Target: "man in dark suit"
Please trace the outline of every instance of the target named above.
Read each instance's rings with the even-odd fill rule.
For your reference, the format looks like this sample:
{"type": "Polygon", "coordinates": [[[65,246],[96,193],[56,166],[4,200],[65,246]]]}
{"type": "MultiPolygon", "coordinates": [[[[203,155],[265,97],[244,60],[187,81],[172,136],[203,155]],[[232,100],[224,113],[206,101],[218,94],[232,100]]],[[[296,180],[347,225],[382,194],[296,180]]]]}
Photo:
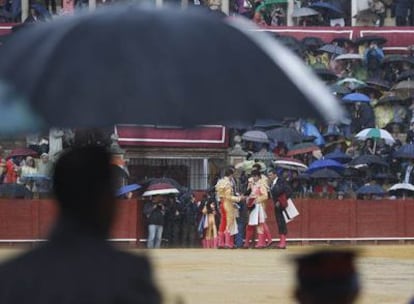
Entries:
{"type": "Polygon", "coordinates": [[[91,146],[73,147],[63,154],[56,163],[53,181],[53,190],[59,205],[59,220],[47,243],[0,266],[0,303],[6,304],[43,303],[79,304],[84,303],[161,303],[161,296],[153,281],[151,266],[147,258],[133,255],[116,250],[106,241],[114,214],[115,202],[114,182],[111,174],[110,155],[103,147],[91,146]]]}
{"type": "Polygon", "coordinates": [[[275,216],[277,223],[280,239],[279,243],[277,246],[278,249],[286,249],[286,245],[287,227],[285,219],[283,215],[283,211],[287,206],[287,199],[289,198],[290,192],[288,184],[283,180],[283,178],[278,176],[276,169],[272,168],[268,170],[268,176],[270,183],[270,192],[272,199],[274,203],[275,216]]]}

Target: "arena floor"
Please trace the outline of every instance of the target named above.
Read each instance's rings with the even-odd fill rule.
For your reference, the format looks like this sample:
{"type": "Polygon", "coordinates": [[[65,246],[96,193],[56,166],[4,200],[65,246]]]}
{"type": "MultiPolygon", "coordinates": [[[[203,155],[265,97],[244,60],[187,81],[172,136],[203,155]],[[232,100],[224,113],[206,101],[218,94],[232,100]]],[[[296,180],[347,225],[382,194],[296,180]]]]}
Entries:
{"type": "MultiPolygon", "coordinates": [[[[294,265],[291,261],[295,256],[321,247],[296,245],[284,250],[269,249],[257,250],[173,249],[145,250],[129,250],[138,254],[148,254],[154,266],[157,282],[165,297],[165,304],[180,304],[184,303],[199,304],[224,303],[251,304],[251,303],[270,304],[280,303],[285,304],[295,303],[291,296],[294,285],[294,265]]],[[[362,283],[362,293],[357,303],[362,304],[398,303],[407,304],[414,295],[414,245],[379,245],[365,246],[360,245],[352,247],[360,253],[357,261],[362,283]]],[[[23,249],[10,248],[0,248],[0,261],[12,257],[23,249]]]]}

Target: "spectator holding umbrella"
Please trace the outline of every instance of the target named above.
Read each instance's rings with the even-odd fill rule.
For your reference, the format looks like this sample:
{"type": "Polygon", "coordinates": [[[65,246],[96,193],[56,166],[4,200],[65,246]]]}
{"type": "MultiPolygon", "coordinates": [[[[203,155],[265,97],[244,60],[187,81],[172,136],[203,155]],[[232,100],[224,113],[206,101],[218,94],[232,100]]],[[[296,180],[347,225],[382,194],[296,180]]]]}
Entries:
{"type": "Polygon", "coordinates": [[[381,65],[382,61],[384,58],[384,53],[382,49],[378,46],[377,42],[373,40],[369,44],[369,46],[365,51],[363,55],[364,57],[364,61],[367,67],[368,75],[369,78],[379,78],[382,71],[381,65]]]}
{"type": "Polygon", "coordinates": [[[161,195],[154,195],[152,199],[146,202],[144,206],[143,212],[146,217],[148,225],[148,233],[147,248],[160,248],[162,239],[163,228],[164,224],[165,209],[165,198],[161,195]]]}

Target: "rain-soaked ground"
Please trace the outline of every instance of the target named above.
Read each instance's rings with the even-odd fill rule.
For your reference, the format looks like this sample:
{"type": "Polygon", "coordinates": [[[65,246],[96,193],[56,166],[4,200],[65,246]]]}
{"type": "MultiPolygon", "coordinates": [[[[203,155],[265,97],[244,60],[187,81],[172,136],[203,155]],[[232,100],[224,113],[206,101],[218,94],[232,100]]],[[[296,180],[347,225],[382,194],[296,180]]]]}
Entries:
{"type": "MultiPolygon", "coordinates": [[[[218,303],[231,303],[244,304],[258,303],[262,304],[273,303],[295,303],[291,295],[295,283],[294,276],[295,267],[291,261],[296,255],[321,247],[307,246],[291,246],[286,250],[266,249],[258,250],[173,249],[145,250],[130,250],[131,252],[148,254],[154,266],[158,285],[163,291],[166,304],[179,303],[205,304],[218,303]]],[[[362,293],[357,303],[361,304],[398,303],[408,304],[410,298],[414,298],[414,245],[380,245],[364,246],[353,246],[360,253],[357,262],[362,284],[362,293]]],[[[0,248],[0,261],[15,255],[21,250],[14,248],[0,248]]]]}

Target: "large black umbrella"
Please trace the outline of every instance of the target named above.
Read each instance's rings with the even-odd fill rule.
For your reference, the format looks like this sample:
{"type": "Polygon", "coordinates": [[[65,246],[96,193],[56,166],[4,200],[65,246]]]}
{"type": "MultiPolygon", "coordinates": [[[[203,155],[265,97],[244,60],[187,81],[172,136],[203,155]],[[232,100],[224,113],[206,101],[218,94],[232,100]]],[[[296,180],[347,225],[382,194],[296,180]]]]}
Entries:
{"type": "MultiPolygon", "coordinates": [[[[307,36],[302,39],[301,42],[304,47],[311,50],[315,50],[315,49],[319,48],[325,44],[323,40],[321,38],[312,36],[307,36]]],[[[310,9],[305,7],[304,9],[310,9]]]]}
{"type": "Polygon", "coordinates": [[[407,70],[400,73],[397,78],[397,81],[410,80],[414,79],[414,69],[409,69],[411,70],[407,70]]]}
{"type": "Polygon", "coordinates": [[[379,156],[375,155],[368,154],[364,154],[353,159],[348,163],[348,166],[355,167],[357,167],[363,165],[369,166],[372,165],[377,165],[381,166],[388,167],[389,165],[384,159],[379,156]]]}
{"type": "Polygon", "coordinates": [[[409,143],[402,146],[396,151],[394,152],[393,156],[396,158],[410,159],[414,159],[414,144],[409,143]]]}
{"type": "Polygon", "coordinates": [[[328,2],[318,1],[320,2],[315,2],[310,5],[309,7],[321,12],[322,13],[328,15],[333,18],[337,18],[342,17],[344,13],[341,8],[340,8],[336,5],[328,2]]]}
{"type": "Polygon", "coordinates": [[[379,88],[385,90],[389,90],[391,87],[390,83],[388,81],[376,78],[371,78],[373,79],[368,79],[366,82],[366,84],[378,87],[379,88]]]}
{"type": "Polygon", "coordinates": [[[28,113],[23,99],[28,99],[32,107],[47,125],[68,127],[112,125],[118,123],[131,123],[191,126],[206,123],[218,123],[239,120],[253,121],[257,118],[306,117],[316,116],[337,120],[343,116],[342,107],[299,59],[266,34],[254,31],[248,22],[237,18],[225,19],[197,10],[160,9],[138,7],[131,4],[99,9],[94,12],[55,20],[17,33],[1,50],[0,67],[0,83],[16,90],[2,90],[0,113],[5,114],[8,103],[18,104],[23,112],[28,113]]]}
{"type": "Polygon", "coordinates": [[[329,153],[324,156],[326,160],[327,159],[331,159],[341,163],[346,163],[352,160],[352,158],[347,154],[340,151],[336,151],[329,153]]]}
{"type": "Polygon", "coordinates": [[[330,44],[326,44],[324,45],[318,49],[319,51],[337,55],[345,54],[346,52],[347,51],[343,48],[338,46],[339,45],[330,44]]]}
{"type": "Polygon", "coordinates": [[[388,40],[381,36],[373,36],[369,35],[371,36],[365,36],[358,38],[355,40],[355,44],[359,45],[367,43],[368,44],[372,42],[374,42],[378,44],[379,45],[385,44],[387,41],[388,40]]]}
{"type": "Polygon", "coordinates": [[[294,128],[286,127],[282,127],[280,128],[276,128],[269,130],[265,131],[265,132],[270,140],[271,139],[277,142],[292,143],[298,143],[302,141],[303,139],[303,135],[295,129],[294,128]]]}
{"type": "Polygon", "coordinates": [[[324,168],[319,170],[312,172],[314,173],[310,173],[310,177],[316,179],[337,179],[341,178],[341,175],[337,172],[334,170],[328,168],[324,168]]]}
{"type": "Polygon", "coordinates": [[[329,81],[334,81],[338,79],[338,76],[332,71],[328,69],[322,68],[317,68],[313,71],[318,75],[321,80],[331,82],[329,81]]]}
{"type": "Polygon", "coordinates": [[[386,194],[386,191],[380,186],[375,184],[369,185],[371,184],[367,184],[365,185],[364,185],[357,190],[356,193],[360,195],[377,195],[381,196],[386,194]]]}
{"type": "Polygon", "coordinates": [[[382,60],[382,64],[385,65],[392,63],[407,63],[411,65],[414,65],[414,58],[410,56],[408,56],[397,54],[390,54],[392,55],[388,55],[382,60]]]}

